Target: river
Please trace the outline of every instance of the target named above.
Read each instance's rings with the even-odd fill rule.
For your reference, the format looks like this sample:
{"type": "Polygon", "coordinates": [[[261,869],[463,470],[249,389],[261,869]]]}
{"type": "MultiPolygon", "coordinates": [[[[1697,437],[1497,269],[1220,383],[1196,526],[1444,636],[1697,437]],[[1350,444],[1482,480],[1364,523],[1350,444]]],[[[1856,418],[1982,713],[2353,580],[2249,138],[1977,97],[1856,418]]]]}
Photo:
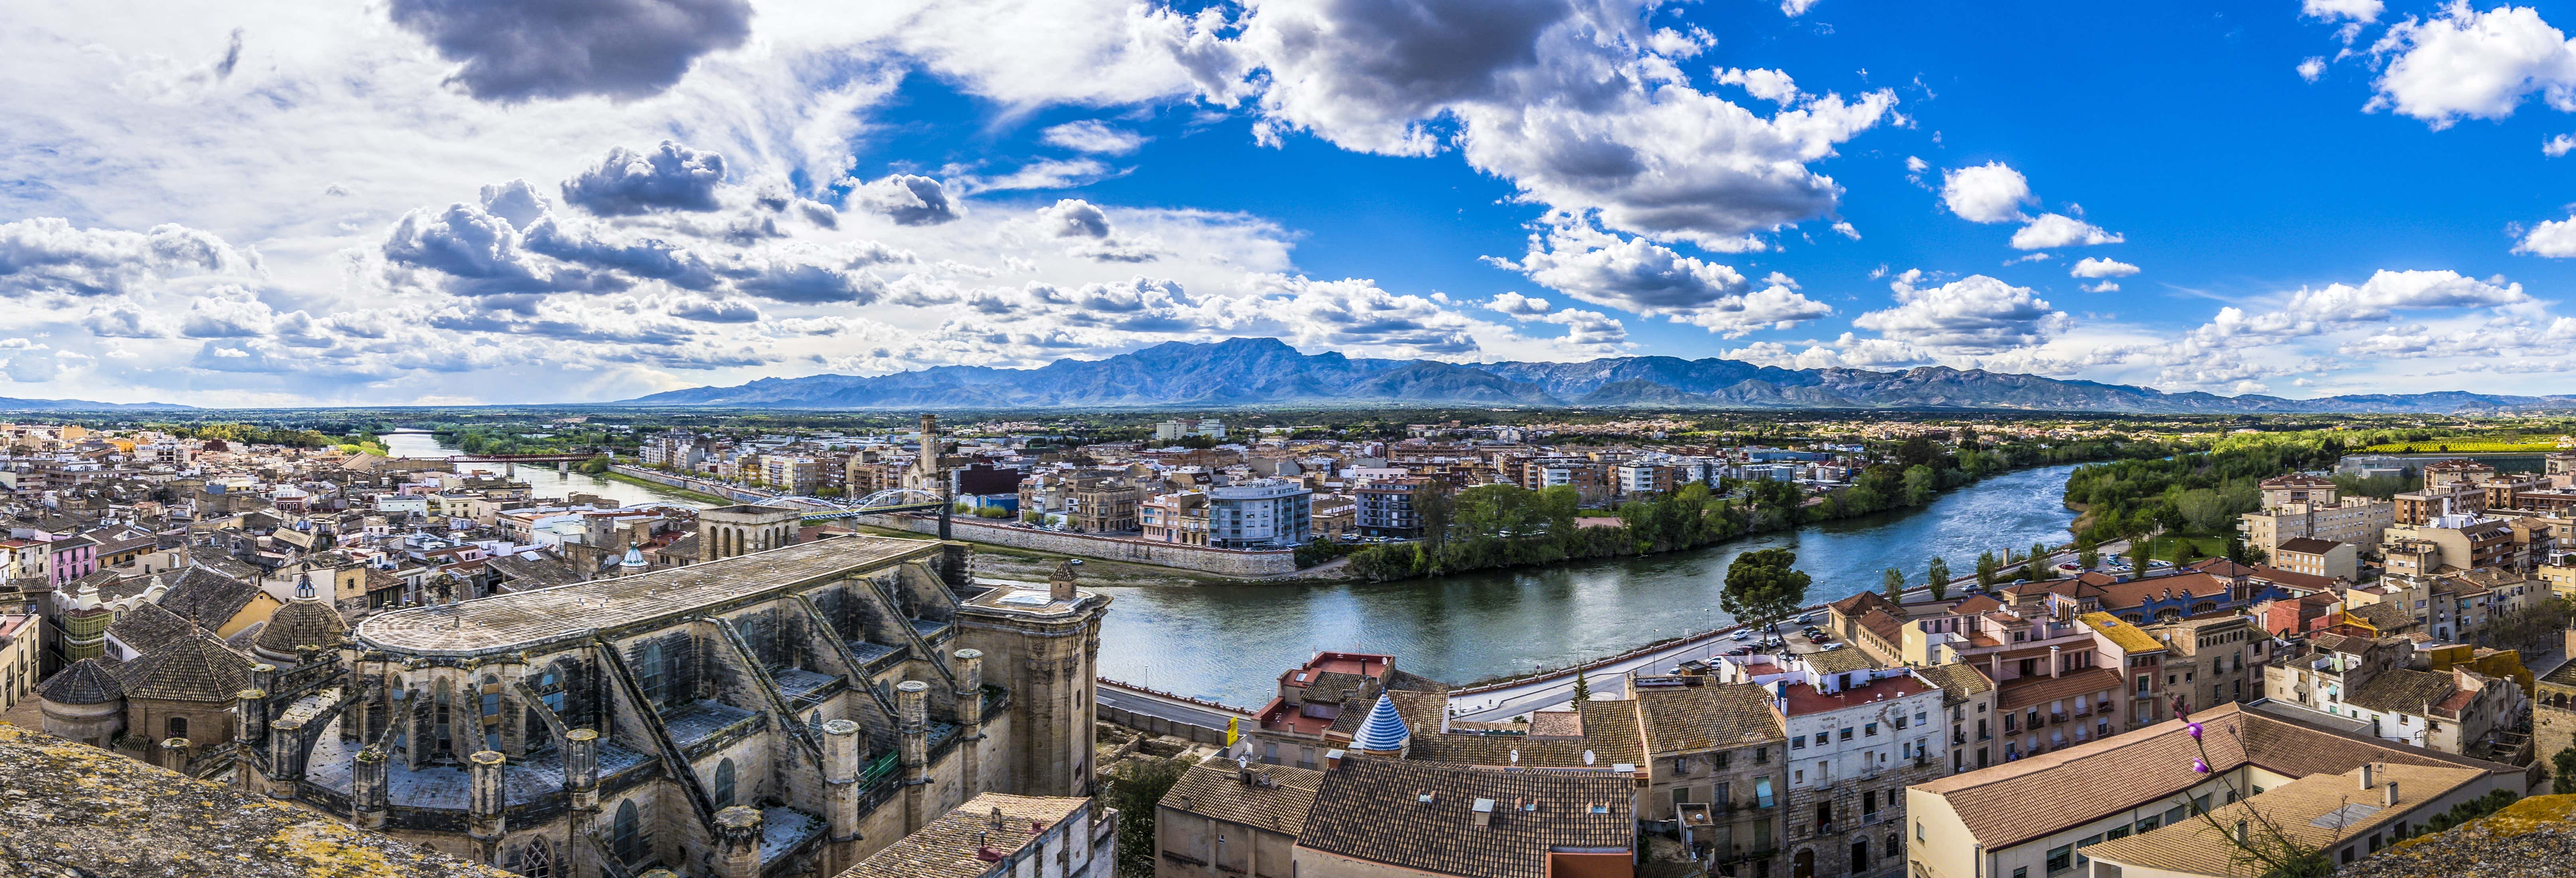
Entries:
{"type": "Polygon", "coordinates": [[[2072,465],[2020,470],[1952,491],[1922,509],[1881,514],[1740,539],[1699,550],[1380,584],[1294,586],[1090,587],[1116,598],[1105,623],[1098,666],[1101,676],[1256,709],[1275,694],[1277,675],[1323,648],[1393,654],[1402,669],[1455,683],[1615,654],[1656,640],[1729,623],[1716,607],[1726,568],[1740,552],[1786,546],[1798,552],[1798,567],[1813,576],[1809,602],[1824,603],[1883,586],[1883,569],[1900,566],[1919,585],[1929,558],[1943,556],[1957,574],[1971,572],[1978,553],[2066,542],[2074,513],[2062,505],[2062,487],[2072,465]]]}
{"type": "MultiPolygon", "coordinates": [[[[705,509],[709,504],[664,489],[611,480],[577,472],[559,475],[553,463],[518,465],[513,477],[530,484],[535,496],[542,498],[562,498],[575,491],[606,497],[628,506],[647,503],[665,503],[705,509]]],[[[390,433],[380,438],[392,456],[430,458],[445,457],[461,453],[451,445],[441,444],[431,433],[390,433]]],[[[470,463],[461,465],[466,471],[483,470],[497,475],[505,470],[501,463],[470,463]]]]}
{"type": "MultiPolygon", "coordinates": [[[[1101,676],[1254,708],[1274,695],[1277,675],[1322,648],[1394,654],[1404,669],[1455,683],[1606,656],[1666,637],[1729,623],[1715,607],[1728,564],[1741,551],[1780,547],[1797,550],[1800,568],[1812,574],[1811,604],[1882,587],[1882,570],[1899,566],[1918,584],[1930,557],[1944,556],[1956,573],[1970,572],[1977,553],[2067,541],[2074,513],[2062,507],[2062,488],[2071,465],[2020,470],[1952,491],[1922,509],[1881,514],[1751,537],[1690,551],[1391,583],[1317,586],[1248,585],[1125,587],[1085,584],[1116,599],[1104,625],[1099,665],[1101,676]]],[[[706,506],[663,490],[531,464],[516,471],[543,498],[575,491],[598,494],[629,505],[651,501],[706,506]]],[[[457,453],[425,433],[385,435],[385,446],[396,456],[441,457],[457,453]]],[[[467,468],[500,471],[500,464],[465,464],[467,468]]]]}

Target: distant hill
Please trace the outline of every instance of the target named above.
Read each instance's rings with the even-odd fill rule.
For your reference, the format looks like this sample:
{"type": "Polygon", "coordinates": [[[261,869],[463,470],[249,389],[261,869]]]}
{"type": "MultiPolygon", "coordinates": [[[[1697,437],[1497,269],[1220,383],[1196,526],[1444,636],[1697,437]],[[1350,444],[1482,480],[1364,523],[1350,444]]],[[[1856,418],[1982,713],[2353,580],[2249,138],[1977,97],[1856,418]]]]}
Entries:
{"type": "Polygon", "coordinates": [[[1212,344],[1171,342],[1096,361],[1060,360],[1035,369],[945,366],[875,377],[824,375],[669,391],[614,403],[618,405],[856,409],[960,409],[1172,406],[1201,408],[1251,404],[1492,405],[1617,407],[1966,409],[2197,414],[2272,413],[2457,413],[2576,408],[2576,395],[2512,396],[2452,392],[2400,395],[2372,394],[2299,400],[2259,395],[2227,397],[2198,392],[2168,393],[2144,387],[1940,367],[1884,372],[1843,368],[1791,370],[1717,358],[1623,357],[1572,363],[1538,362],[1455,364],[1429,360],[1357,359],[1337,353],[1303,354],[1275,338],[1236,338],[1212,344]]]}
{"type": "Polygon", "coordinates": [[[145,410],[194,410],[199,407],[156,402],[126,404],[64,399],[35,399],[0,397],[0,411],[122,411],[145,410]]]}

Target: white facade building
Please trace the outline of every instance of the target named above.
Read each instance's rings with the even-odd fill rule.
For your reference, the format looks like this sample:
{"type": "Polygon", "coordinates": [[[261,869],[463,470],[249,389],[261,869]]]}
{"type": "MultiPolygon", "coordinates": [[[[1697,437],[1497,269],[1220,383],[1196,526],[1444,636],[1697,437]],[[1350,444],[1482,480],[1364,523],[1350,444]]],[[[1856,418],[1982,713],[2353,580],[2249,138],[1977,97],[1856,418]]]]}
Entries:
{"type": "Polygon", "coordinates": [[[1208,544],[1220,548],[1292,548],[1310,539],[1312,490],[1293,480],[1262,479],[1208,489],[1208,544]]]}

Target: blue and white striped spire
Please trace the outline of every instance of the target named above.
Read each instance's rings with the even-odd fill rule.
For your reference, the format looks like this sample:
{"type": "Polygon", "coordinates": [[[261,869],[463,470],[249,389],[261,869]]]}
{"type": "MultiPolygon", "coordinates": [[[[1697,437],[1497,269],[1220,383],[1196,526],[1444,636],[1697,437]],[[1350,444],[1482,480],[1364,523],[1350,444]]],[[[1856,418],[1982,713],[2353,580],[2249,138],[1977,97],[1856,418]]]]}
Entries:
{"type": "Polygon", "coordinates": [[[1383,692],[1357,732],[1353,744],[1355,749],[1370,752],[1392,753],[1403,750],[1410,738],[1410,733],[1388,696],[1383,692]]]}

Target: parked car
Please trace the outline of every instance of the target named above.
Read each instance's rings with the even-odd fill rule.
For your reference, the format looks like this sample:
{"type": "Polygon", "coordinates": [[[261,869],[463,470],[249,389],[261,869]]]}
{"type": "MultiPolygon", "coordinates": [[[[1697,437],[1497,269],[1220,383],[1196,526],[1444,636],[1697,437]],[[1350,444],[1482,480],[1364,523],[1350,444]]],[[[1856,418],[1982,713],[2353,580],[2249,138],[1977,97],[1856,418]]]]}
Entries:
{"type": "Polygon", "coordinates": [[[2071,561],[2059,564],[2056,569],[2069,573],[2081,572],[2082,568],[2081,563],[2071,561]]]}
{"type": "Polygon", "coordinates": [[[1752,633],[1751,629],[1738,629],[1730,635],[1731,639],[1739,641],[1745,640],[1751,637],[1752,633]]]}

